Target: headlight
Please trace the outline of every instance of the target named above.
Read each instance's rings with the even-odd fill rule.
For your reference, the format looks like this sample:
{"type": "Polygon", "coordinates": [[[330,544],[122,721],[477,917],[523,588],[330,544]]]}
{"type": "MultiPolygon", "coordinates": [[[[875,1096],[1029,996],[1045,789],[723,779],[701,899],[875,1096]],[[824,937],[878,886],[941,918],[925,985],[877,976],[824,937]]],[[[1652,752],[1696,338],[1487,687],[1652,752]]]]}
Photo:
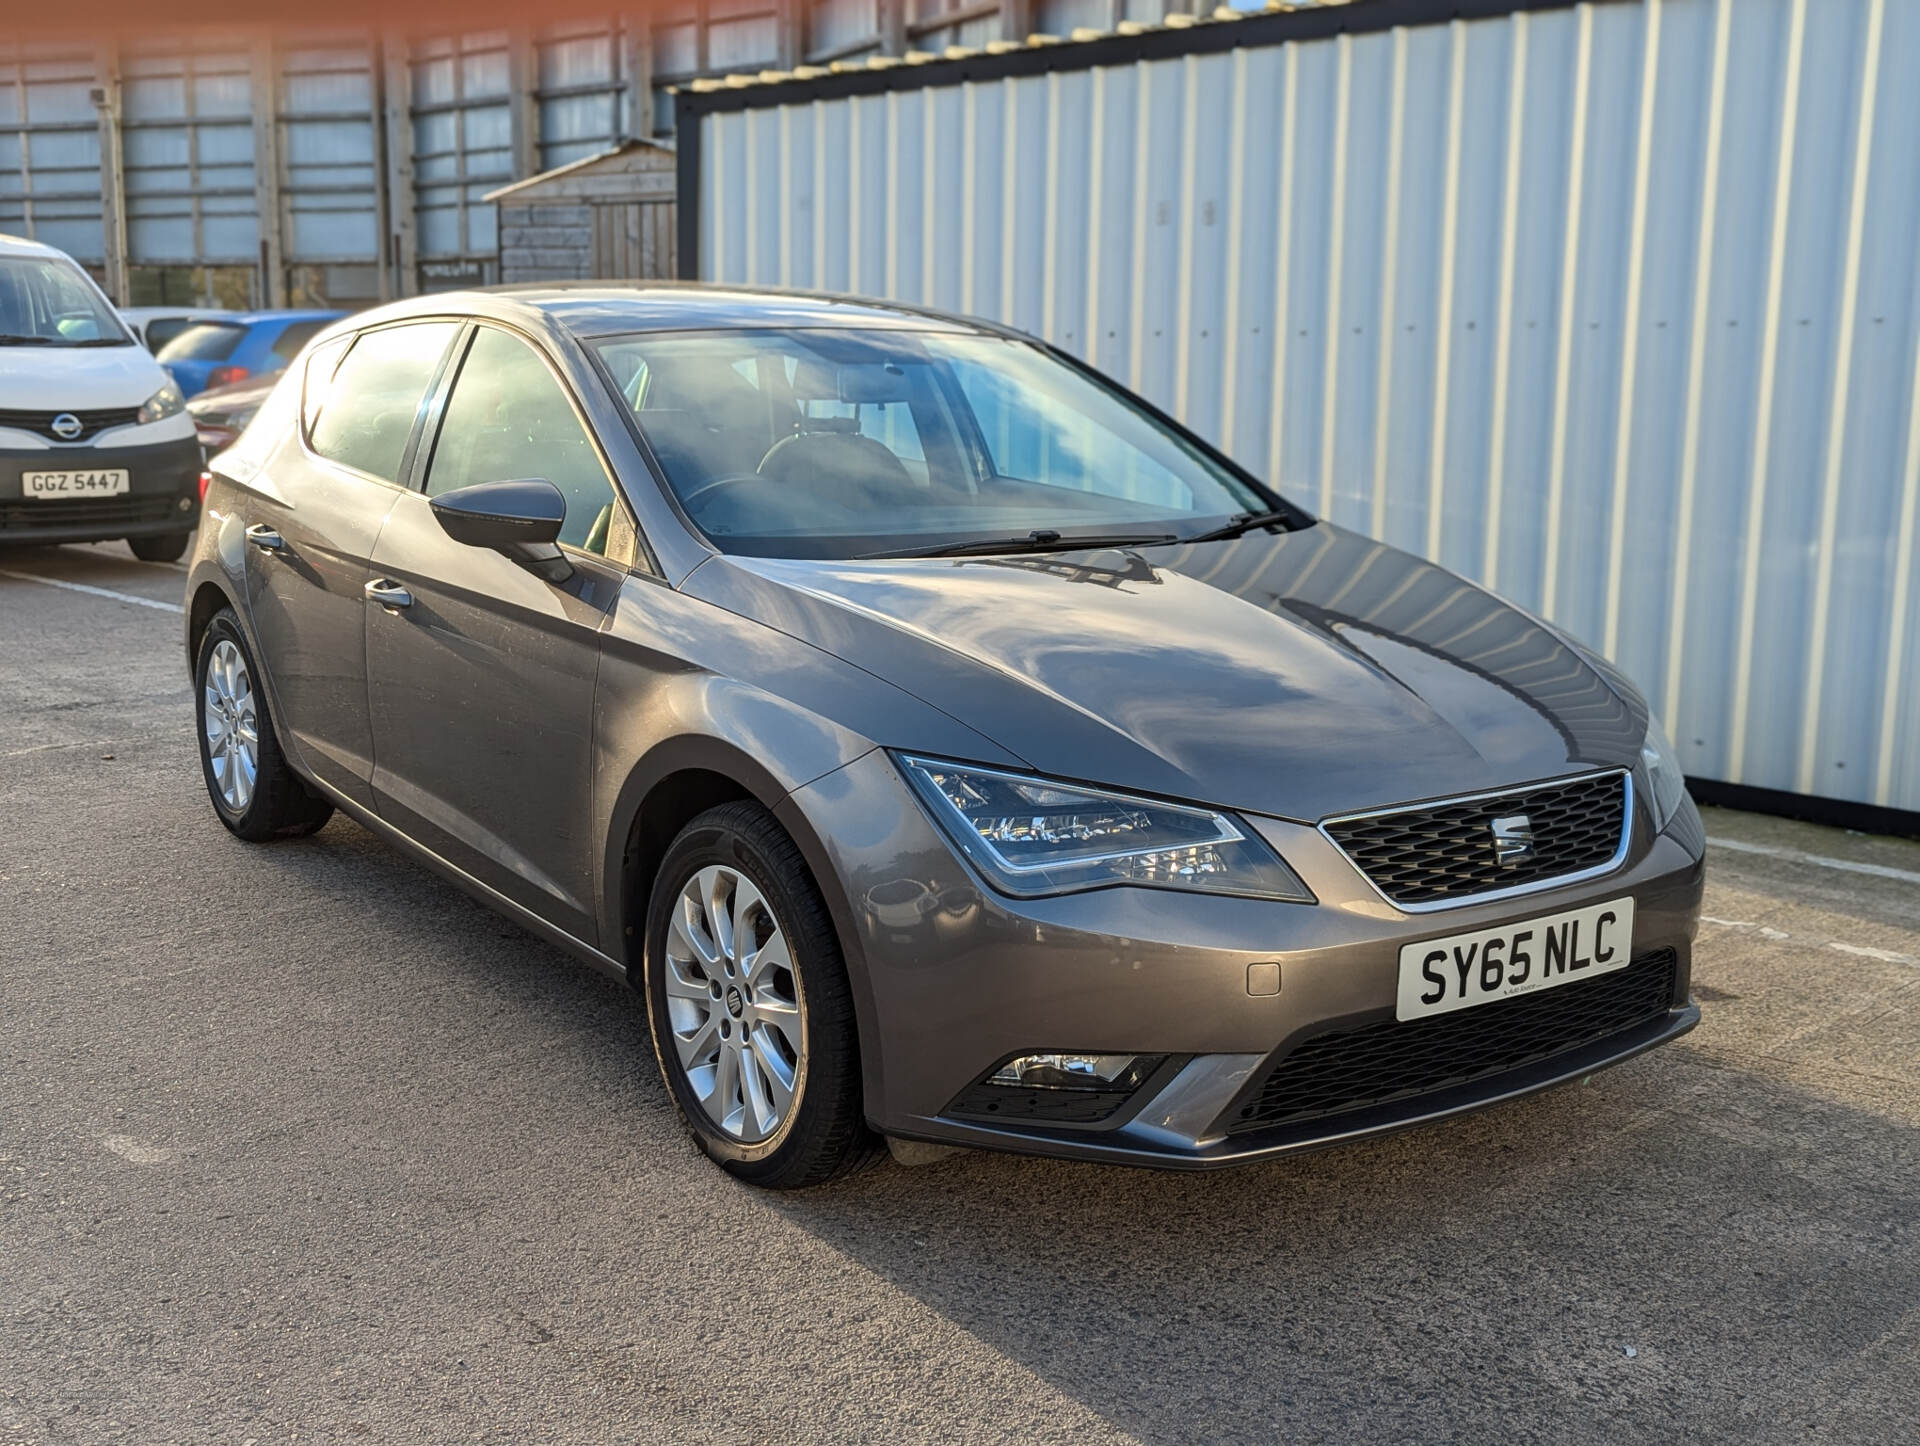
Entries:
{"type": "Polygon", "coordinates": [[[1268,846],[1219,812],[1057,783],[1031,776],[908,756],[898,759],[907,778],[955,845],[999,891],[1017,897],[1035,897],[1117,885],[1131,885],[1309,902],[1314,897],[1268,846]]]}
{"type": "Polygon", "coordinates": [[[144,403],[137,413],[136,422],[142,424],[156,422],[181,413],[185,407],[185,402],[177,386],[172,380],[168,381],[144,403]]]}
{"type": "Polygon", "coordinates": [[[1665,828],[1687,795],[1683,772],[1671,744],[1657,723],[1650,716],[1640,755],[1641,773],[1657,828],[1665,828]]]}

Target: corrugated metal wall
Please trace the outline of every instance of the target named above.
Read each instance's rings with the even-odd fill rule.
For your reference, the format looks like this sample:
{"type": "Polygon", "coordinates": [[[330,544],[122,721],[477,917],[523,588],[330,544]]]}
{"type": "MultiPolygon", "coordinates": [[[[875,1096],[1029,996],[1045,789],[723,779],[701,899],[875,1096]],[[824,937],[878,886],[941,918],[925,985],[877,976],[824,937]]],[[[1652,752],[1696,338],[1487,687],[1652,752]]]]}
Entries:
{"type": "Polygon", "coordinates": [[[1878,0],[1646,0],[1079,69],[1053,51],[1053,73],[704,114],[699,145],[701,276],[862,292],[983,314],[1049,337],[1137,387],[1306,504],[1488,583],[1614,655],[1646,688],[1695,776],[1920,810],[1920,592],[1913,578],[1920,482],[1916,344],[1920,339],[1920,4],[1878,0]]]}

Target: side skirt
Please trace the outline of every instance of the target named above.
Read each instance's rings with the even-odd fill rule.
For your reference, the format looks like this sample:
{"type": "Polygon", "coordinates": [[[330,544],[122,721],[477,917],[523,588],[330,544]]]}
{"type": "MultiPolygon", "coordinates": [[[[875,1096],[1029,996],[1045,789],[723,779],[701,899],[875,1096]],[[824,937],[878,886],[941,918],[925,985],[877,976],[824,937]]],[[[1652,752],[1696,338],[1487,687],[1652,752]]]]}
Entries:
{"type": "Polygon", "coordinates": [[[539,937],[569,953],[615,981],[626,982],[630,974],[625,965],[591,945],[565,932],[477,879],[330,786],[302,773],[303,782],[375,835],[433,871],[475,899],[539,937]]]}

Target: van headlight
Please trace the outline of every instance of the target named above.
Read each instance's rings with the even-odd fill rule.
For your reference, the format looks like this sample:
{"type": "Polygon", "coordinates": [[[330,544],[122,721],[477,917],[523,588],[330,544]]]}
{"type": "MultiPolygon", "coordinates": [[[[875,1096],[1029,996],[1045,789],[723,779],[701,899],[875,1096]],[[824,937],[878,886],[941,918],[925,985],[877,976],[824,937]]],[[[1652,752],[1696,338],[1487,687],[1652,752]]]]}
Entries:
{"type": "Polygon", "coordinates": [[[184,399],[178,387],[172,380],[168,381],[139,408],[135,421],[140,424],[152,423],[180,414],[185,408],[184,399]]]}
{"type": "Polygon", "coordinates": [[[1687,796],[1684,774],[1671,744],[1657,723],[1650,716],[1640,754],[1640,771],[1657,829],[1664,829],[1687,796]]]}
{"type": "Polygon", "coordinates": [[[1123,885],[1235,895],[1311,903],[1314,896],[1266,844],[1221,812],[1054,782],[1044,778],[912,756],[897,757],[904,774],[947,836],[998,891],[1017,897],[1034,897],[1123,885]]]}

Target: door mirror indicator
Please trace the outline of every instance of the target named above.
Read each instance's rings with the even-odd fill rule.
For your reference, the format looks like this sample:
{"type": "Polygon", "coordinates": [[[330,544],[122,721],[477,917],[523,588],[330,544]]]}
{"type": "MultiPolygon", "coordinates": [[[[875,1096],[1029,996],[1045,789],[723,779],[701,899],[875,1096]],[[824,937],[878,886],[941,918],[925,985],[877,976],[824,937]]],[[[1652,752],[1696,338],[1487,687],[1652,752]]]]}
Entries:
{"type": "Polygon", "coordinates": [[[573,570],[556,544],[567,511],[564,495],[550,481],[538,478],[480,483],[449,491],[429,500],[431,509],[442,530],[461,544],[496,550],[550,582],[565,582],[573,570]]]}

